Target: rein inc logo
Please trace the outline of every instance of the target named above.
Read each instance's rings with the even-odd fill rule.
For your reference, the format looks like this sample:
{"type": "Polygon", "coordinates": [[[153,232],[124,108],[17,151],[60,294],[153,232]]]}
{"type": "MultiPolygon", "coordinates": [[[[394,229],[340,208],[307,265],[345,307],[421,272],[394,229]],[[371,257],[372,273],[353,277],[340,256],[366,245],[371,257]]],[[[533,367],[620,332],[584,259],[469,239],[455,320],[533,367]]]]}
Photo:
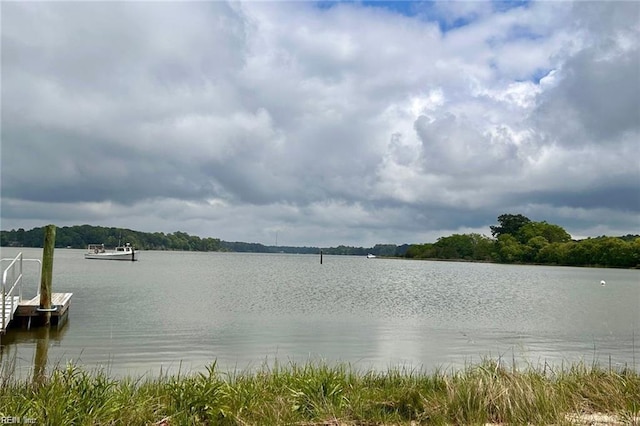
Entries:
{"type": "Polygon", "coordinates": [[[37,420],[33,418],[26,417],[4,416],[0,418],[0,424],[37,424],[37,420]]]}

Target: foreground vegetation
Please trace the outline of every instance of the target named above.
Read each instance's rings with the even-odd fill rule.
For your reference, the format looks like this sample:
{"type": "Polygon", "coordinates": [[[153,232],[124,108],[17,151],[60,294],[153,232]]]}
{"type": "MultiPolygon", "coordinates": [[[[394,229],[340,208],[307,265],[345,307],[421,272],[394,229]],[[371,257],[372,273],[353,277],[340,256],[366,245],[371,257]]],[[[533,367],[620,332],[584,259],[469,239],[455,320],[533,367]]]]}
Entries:
{"type": "Polygon", "coordinates": [[[557,371],[548,366],[518,370],[501,366],[499,361],[490,360],[458,371],[439,371],[429,374],[417,370],[395,369],[384,372],[359,372],[346,365],[329,366],[321,363],[267,367],[255,372],[219,373],[213,364],[202,374],[114,380],[101,371],[91,373],[73,365],[56,369],[47,376],[36,379],[19,380],[5,374],[0,387],[0,416],[35,421],[39,424],[114,425],[207,425],[218,424],[241,425],[250,424],[345,425],[474,424],[496,423],[521,424],[584,424],[584,415],[590,413],[607,414],[621,424],[637,424],[640,411],[640,375],[634,370],[626,369],[617,371],[579,364],[557,371]]]}

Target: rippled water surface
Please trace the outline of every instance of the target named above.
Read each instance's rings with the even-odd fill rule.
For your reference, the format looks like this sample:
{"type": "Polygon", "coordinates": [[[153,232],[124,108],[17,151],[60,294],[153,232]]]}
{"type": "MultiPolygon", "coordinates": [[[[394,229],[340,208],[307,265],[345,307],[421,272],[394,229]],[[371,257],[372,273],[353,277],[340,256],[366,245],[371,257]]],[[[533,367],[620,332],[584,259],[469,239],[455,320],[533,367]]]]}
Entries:
{"type": "MultiPolygon", "coordinates": [[[[489,356],[538,365],[580,361],[640,367],[640,271],[622,270],[419,261],[326,255],[321,266],[319,256],[303,255],[173,252],[142,251],[138,262],[83,260],[83,250],[55,249],[53,292],[74,292],[69,321],[61,331],[50,331],[47,344],[43,332],[12,330],[2,340],[2,363],[15,362],[22,372],[33,369],[37,344],[48,349],[48,367],[73,361],[91,368],[104,366],[114,375],[158,374],[162,371],[199,371],[215,360],[223,370],[260,368],[263,363],[316,360],[348,362],[362,369],[384,369],[399,365],[426,369],[459,367],[489,356]]],[[[34,295],[39,282],[37,264],[25,264],[26,294],[34,295]]],[[[22,249],[25,257],[41,258],[41,249],[22,249]]],[[[18,249],[2,249],[2,257],[14,257],[18,249]]]]}

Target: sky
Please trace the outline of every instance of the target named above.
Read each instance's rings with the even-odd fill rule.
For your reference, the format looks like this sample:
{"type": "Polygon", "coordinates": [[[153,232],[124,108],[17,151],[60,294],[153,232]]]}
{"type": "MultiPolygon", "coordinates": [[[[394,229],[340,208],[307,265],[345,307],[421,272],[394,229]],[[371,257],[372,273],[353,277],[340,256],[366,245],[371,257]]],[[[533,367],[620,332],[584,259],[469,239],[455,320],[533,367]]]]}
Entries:
{"type": "Polygon", "coordinates": [[[575,238],[640,234],[640,2],[584,1],[453,2],[297,1],[199,2],[1,2],[1,144],[0,227],[5,230],[43,226],[89,225],[126,228],[144,232],[184,232],[205,238],[295,246],[359,246],[435,242],[439,237],[472,232],[488,235],[500,214],[520,214],[561,226],[575,238]]]}

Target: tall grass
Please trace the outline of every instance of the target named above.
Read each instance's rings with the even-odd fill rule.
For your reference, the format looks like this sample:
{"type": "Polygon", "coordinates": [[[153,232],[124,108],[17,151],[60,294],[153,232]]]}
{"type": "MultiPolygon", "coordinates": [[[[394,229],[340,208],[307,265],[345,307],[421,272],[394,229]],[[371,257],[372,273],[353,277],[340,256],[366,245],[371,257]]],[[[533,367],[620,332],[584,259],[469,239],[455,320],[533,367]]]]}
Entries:
{"type": "Polygon", "coordinates": [[[571,365],[558,371],[531,367],[521,370],[502,367],[499,361],[487,360],[459,371],[437,370],[431,373],[405,368],[391,369],[385,372],[356,370],[347,364],[331,365],[316,363],[264,366],[256,372],[218,372],[214,363],[203,373],[173,376],[162,374],[155,378],[136,378],[112,379],[102,370],[89,372],[75,365],[55,368],[48,376],[37,380],[2,377],[0,392],[0,417],[7,416],[37,420],[38,424],[63,425],[142,425],[151,424],[174,425],[277,425],[283,424],[314,425],[344,424],[348,425],[471,424],[501,423],[506,424],[571,424],[577,420],[569,415],[589,413],[613,414],[623,424],[634,424],[640,414],[640,373],[630,369],[613,370],[582,364],[571,365]]]}

